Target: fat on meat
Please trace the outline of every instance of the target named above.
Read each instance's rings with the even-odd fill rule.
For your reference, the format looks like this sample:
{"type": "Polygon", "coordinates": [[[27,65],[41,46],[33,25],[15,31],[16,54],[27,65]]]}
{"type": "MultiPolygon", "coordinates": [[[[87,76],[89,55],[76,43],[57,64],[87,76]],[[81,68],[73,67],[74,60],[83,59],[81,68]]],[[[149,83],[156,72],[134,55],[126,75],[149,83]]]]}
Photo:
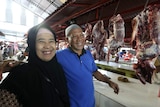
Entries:
{"type": "Polygon", "coordinates": [[[152,77],[153,73],[156,69],[156,67],[154,64],[154,60],[159,54],[159,46],[160,42],[159,39],[160,27],[157,26],[158,23],[159,25],[159,20],[157,19],[160,19],[159,10],[158,11],[159,6],[155,5],[157,6],[149,6],[146,8],[135,17],[132,21],[132,30],[133,28],[132,35],[132,41],[131,39],[132,46],[135,50],[136,48],[136,57],[138,60],[137,64],[134,64],[133,67],[135,70],[135,72],[140,81],[144,84],[146,84],[146,82],[152,83],[152,77]]]}
{"type": "Polygon", "coordinates": [[[107,62],[109,62],[109,56],[110,54],[115,55],[118,51],[118,50],[123,44],[124,43],[125,31],[124,21],[120,14],[116,15],[115,15],[110,18],[109,21],[108,29],[109,33],[109,39],[107,41],[108,49],[109,49],[107,58],[107,62]]]}
{"type": "Polygon", "coordinates": [[[106,30],[104,28],[104,24],[103,20],[99,20],[93,27],[92,31],[93,41],[93,46],[95,47],[96,51],[95,56],[97,57],[94,59],[100,60],[104,60],[105,58],[105,54],[103,50],[104,46],[105,45],[108,34],[106,30]]]}

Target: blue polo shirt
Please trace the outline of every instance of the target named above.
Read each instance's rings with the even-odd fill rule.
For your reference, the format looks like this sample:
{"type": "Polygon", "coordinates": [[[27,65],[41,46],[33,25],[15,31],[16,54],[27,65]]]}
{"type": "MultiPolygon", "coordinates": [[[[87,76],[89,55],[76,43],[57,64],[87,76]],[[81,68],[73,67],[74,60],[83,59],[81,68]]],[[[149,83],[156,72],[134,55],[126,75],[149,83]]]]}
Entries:
{"type": "Polygon", "coordinates": [[[58,62],[60,63],[64,70],[66,78],[67,78],[67,82],[70,99],[71,107],[95,107],[94,89],[93,83],[93,79],[92,75],[97,69],[97,67],[91,54],[90,51],[86,50],[86,51],[84,50],[82,55],[80,56],[79,56],[75,53],[69,48],[65,49],[57,52],[57,54],[56,54],[58,62]]]}

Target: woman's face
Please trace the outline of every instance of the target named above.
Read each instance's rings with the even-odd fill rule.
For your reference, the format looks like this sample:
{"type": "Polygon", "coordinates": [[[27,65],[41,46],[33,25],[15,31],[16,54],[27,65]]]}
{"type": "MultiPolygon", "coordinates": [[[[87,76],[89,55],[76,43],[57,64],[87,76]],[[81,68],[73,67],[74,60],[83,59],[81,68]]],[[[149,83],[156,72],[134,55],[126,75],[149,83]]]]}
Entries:
{"type": "Polygon", "coordinates": [[[48,29],[42,28],[38,31],[36,39],[36,53],[39,58],[44,61],[49,61],[55,56],[56,50],[56,43],[53,35],[52,32],[51,33],[48,29]]]}

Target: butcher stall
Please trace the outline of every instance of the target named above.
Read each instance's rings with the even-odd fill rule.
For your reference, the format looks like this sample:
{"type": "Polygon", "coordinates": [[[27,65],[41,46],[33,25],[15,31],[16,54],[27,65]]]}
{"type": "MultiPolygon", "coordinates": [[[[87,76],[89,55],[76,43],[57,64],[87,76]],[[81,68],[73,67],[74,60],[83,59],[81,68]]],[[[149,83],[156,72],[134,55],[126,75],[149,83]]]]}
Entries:
{"type": "Polygon", "coordinates": [[[103,74],[108,76],[112,79],[111,80],[119,84],[120,91],[118,95],[114,93],[113,89],[109,87],[106,83],[100,82],[98,80],[94,79],[95,93],[96,103],[96,107],[160,107],[160,85],[156,84],[150,84],[148,83],[144,85],[137,79],[132,78],[120,75],[121,74],[114,73],[104,70],[100,70],[102,69],[98,70],[103,74]],[[123,82],[118,80],[119,77],[127,78],[128,80],[127,82],[123,82]]]}

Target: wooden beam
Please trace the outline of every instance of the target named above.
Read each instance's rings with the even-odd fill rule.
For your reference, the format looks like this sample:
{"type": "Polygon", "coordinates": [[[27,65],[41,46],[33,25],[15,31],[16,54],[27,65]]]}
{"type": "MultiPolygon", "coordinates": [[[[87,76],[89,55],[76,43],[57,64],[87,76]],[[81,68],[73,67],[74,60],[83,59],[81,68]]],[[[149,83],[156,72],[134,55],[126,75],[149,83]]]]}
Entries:
{"type": "Polygon", "coordinates": [[[68,17],[58,21],[56,23],[52,24],[51,28],[52,27],[55,27],[56,25],[64,23],[69,20],[72,19],[73,19],[79,16],[89,12],[99,7],[100,7],[106,3],[110,1],[111,0],[102,0],[98,2],[93,5],[89,6],[88,8],[84,8],[84,9],[76,13],[69,16],[68,17]]]}

